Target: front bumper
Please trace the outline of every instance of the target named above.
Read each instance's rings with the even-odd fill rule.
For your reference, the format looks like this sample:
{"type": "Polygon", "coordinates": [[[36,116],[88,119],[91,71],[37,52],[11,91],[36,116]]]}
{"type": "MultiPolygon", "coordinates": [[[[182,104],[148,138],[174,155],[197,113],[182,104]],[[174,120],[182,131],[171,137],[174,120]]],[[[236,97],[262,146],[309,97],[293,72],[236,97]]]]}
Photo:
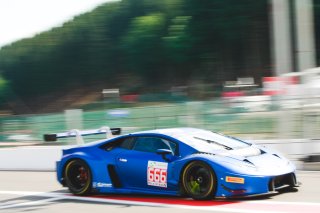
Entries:
{"type": "Polygon", "coordinates": [[[218,177],[217,184],[218,184],[216,193],[216,197],[223,198],[246,197],[258,196],[263,195],[270,195],[278,193],[279,190],[288,187],[297,187],[298,185],[295,173],[291,171],[291,173],[284,174],[271,176],[254,176],[234,174],[230,173],[226,173],[222,176],[218,177]],[[234,179],[240,179],[244,181],[236,182],[237,181],[230,182],[230,176],[234,179]]]}
{"type": "Polygon", "coordinates": [[[290,173],[282,175],[272,177],[269,182],[269,191],[277,191],[283,188],[290,187],[297,187],[298,185],[297,179],[295,173],[290,173]]]}

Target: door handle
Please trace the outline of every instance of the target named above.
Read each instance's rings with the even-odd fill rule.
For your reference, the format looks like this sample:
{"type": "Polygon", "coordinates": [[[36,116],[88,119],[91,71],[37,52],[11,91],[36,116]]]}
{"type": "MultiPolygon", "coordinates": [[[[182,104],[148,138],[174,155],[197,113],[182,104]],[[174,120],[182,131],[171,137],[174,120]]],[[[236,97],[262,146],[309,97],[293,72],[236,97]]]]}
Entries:
{"type": "Polygon", "coordinates": [[[121,158],[117,159],[121,162],[127,162],[127,159],[121,158]]]}

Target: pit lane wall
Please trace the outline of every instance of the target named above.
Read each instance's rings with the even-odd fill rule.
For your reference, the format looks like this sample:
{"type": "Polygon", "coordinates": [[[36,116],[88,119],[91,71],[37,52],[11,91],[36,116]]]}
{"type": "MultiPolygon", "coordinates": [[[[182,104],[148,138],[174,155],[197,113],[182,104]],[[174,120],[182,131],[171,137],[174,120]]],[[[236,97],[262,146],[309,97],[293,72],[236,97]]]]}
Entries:
{"type": "Polygon", "coordinates": [[[15,170],[38,171],[55,171],[55,162],[61,158],[62,153],[62,149],[70,148],[70,146],[29,146],[27,147],[0,148],[0,170],[15,170]]]}
{"type": "MultiPolygon", "coordinates": [[[[38,171],[55,171],[55,162],[61,158],[62,152],[63,149],[67,149],[73,147],[69,145],[67,146],[34,146],[22,147],[4,148],[0,148],[0,170],[15,170],[38,171]]],[[[320,162],[303,163],[303,159],[315,153],[315,150],[320,150],[320,144],[318,140],[302,139],[289,139],[285,140],[283,139],[281,140],[250,140],[253,142],[267,146],[269,148],[279,151],[295,163],[298,169],[316,170],[320,170],[320,162]]]]}

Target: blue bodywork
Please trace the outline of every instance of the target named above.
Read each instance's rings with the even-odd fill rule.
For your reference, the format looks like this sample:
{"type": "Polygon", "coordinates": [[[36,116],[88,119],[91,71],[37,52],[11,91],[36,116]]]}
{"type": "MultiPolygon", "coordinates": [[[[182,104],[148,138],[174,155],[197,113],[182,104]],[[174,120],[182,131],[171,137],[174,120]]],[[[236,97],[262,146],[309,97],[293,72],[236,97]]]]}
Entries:
{"type": "MultiPolygon", "coordinates": [[[[63,150],[63,155],[61,160],[57,162],[57,177],[59,182],[65,186],[64,172],[66,164],[74,159],[81,159],[87,163],[90,168],[92,175],[92,190],[98,193],[134,193],[168,195],[174,195],[179,196],[182,192],[181,176],[186,165],[193,161],[202,161],[211,166],[216,176],[216,184],[215,197],[231,197],[252,196],[264,194],[273,193],[280,188],[287,186],[296,186],[295,167],[293,164],[280,154],[261,146],[234,138],[217,134],[217,138],[228,139],[221,144],[228,145],[228,142],[235,143],[230,147],[217,147],[217,149],[208,149],[206,146],[207,141],[197,143],[197,140],[204,140],[208,136],[200,136],[208,134],[208,131],[192,128],[175,128],[173,129],[167,129],[153,130],[129,134],[95,142],[89,143],[84,146],[63,150]],[[129,138],[140,138],[138,137],[146,138],[151,137],[156,138],[160,138],[175,144],[175,149],[174,153],[164,155],[152,152],[139,151],[129,148],[110,144],[117,144],[117,141],[121,141],[129,138]],[[148,166],[151,162],[161,166],[166,165],[165,177],[162,177],[165,184],[161,186],[148,183],[148,166]],[[199,146],[203,143],[204,147],[199,146]],[[241,145],[239,148],[237,142],[241,145]]],[[[210,143],[209,146],[218,146],[210,143]]]]}

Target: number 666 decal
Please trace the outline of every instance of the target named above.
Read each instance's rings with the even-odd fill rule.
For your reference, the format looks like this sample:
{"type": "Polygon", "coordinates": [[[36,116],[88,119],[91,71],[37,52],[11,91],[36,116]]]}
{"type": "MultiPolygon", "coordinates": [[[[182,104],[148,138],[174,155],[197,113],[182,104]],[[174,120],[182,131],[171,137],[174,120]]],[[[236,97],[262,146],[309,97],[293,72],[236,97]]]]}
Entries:
{"type": "Polygon", "coordinates": [[[147,184],[153,186],[163,187],[167,187],[167,170],[168,164],[163,162],[149,161],[148,160],[147,178],[147,184]]]}

